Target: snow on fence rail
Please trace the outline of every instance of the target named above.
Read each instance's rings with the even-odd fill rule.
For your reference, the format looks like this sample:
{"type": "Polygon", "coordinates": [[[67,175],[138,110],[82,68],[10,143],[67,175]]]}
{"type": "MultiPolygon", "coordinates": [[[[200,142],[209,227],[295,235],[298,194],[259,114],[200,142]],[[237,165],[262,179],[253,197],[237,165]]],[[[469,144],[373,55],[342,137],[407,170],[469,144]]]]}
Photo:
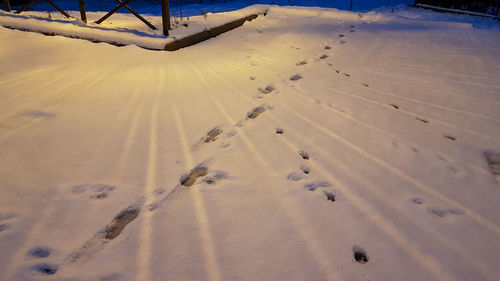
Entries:
{"type": "Polygon", "coordinates": [[[417,3],[416,5],[415,3],[415,7],[421,8],[428,9],[440,12],[446,12],[462,14],[471,15],[476,16],[487,17],[499,20],[500,16],[498,16],[487,14],[469,11],[463,10],[444,8],[430,5],[422,4],[417,3]]]}
{"type": "MultiPolygon", "coordinates": [[[[133,0],[114,0],[119,4],[115,8],[110,11],[105,15],[96,21],[98,25],[122,8],[126,9],[149,27],[154,30],[158,29],[138,13],[127,5],[133,0]]],[[[171,28],[170,23],[169,4],[169,0],[160,0],[161,4],[162,18],[163,33],[166,37],[169,35],[169,31],[171,28]]],[[[87,23],[87,18],[85,9],[84,0],[78,0],[80,13],[81,18],[82,22],[87,23]]],[[[68,13],[58,6],[51,0],[44,0],[52,6],[67,18],[72,18],[68,13]]],[[[39,0],[30,0],[14,13],[19,14],[26,10],[39,0]]],[[[5,11],[11,12],[10,0],[3,0],[5,11]]]]}
{"type": "MultiPolygon", "coordinates": [[[[270,7],[263,5],[254,5],[242,9],[229,12],[213,14],[211,12],[208,19],[203,16],[190,17],[189,28],[185,27],[172,29],[171,34],[166,36],[154,31],[143,31],[116,26],[108,27],[100,26],[94,22],[84,23],[79,20],[73,19],[50,19],[42,17],[40,12],[24,15],[0,11],[0,26],[12,29],[41,33],[47,35],[58,35],[72,38],[88,40],[92,42],[103,42],[118,46],[133,45],[151,50],[158,50],[173,51],[196,44],[243,25],[247,21],[251,21],[261,15],[266,15],[270,7]]],[[[101,18],[102,14],[91,12],[88,14],[90,18],[101,18]]],[[[156,16],[149,19],[158,24],[159,20],[156,16]]],[[[133,18],[131,15],[126,18],[133,18]]]]}

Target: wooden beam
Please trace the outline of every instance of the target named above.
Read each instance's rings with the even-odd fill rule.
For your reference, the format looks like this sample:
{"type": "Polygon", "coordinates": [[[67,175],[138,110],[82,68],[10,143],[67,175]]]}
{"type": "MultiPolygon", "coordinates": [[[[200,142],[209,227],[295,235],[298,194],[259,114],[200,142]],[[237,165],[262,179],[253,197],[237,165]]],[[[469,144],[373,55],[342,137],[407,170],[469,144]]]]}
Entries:
{"type": "Polygon", "coordinates": [[[85,9],[84,2],[83,0],[78,0],[79,4],[80,11],[81,17],[82,22],[87,23],[86,13],[85,9]]]}
{"type": "Polygon", "coordinates": [[[62,14],[68,18],[71,18],[71,16],[67,13],[54,3],[53,4],[52,0],[44,0],[47,2],[51,5],[62,14]]]}
{"type": "Polygon", "coordinates": [[[11,10],[10,8],[10,4],[9,0],[3,0],[5,10],[8,12],[12,11],[11,10]]]}
{"type": "Polygon", "coordinates": [[[166,36],[170,35],[169,34],[169,30],[171,29],[170,22],[169,4],[169,0],[161,0],[162,20],[163,30],[163,34],[166,36]]]}
{"type": "Polygon", "coordinates": [[[108,18],[117,11],[123,7],[131,1],[132,0],[126,0],[119,5],[113,9],[104,16],[95,22],[95,23],[99,24],[101,23],[108,18]]]}
{"type": "Polygon", "coordinates": [[[24,11],[26,10],[38,0],[31,0],[23,6],[18,10],[15,13],[19,14],[24,11]]]}
{"type": "MultiPolygon", "coordinates": [[[[149,27],[154,30],[157,30],[157,28],[144,18],[139,14],[132,9],[126,4],[124,4],[124,7],[135,16],[138,18],[149,27]]],[[[124,3],[120,0],[114,0],[121,4],[124,3]]]]}

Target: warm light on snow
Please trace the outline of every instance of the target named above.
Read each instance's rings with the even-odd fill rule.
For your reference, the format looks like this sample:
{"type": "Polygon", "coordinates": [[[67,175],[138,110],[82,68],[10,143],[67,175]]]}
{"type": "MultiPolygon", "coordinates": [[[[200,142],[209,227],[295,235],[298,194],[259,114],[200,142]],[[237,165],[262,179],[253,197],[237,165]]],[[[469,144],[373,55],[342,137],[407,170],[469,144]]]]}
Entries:
{"type": "MultiPolygon", "coordinates": [[[[216,25],[265,7],[269,13],[213,39],[174,52],[152,51],[135,46],[166,41],[129,14],[114,15],[102,28],[112,26],[110,35],[127,47],[0,28],[0,280],[384,280],[388,281],[471,280],[497,280],[499,275],[500,241],[498,154],[500,150],[500,24],[490,19],[436,13],[402,6],[363,13],[332,9],[259,5],[220,15],[210,14],[207,20],[216,25]],[[123,31],[137,28],[148,37],[123,31]]],[[[98,27],[65,22],[41,26],[64,32],[85,32],[89,36],[104,36],[98,27]]],[[[33,12],[16,16],[0,14],[0,22],[36,28],[40,20],[21,19],[44,14],[33,12]]],[[[203,17],[193,17],[192,24],[202,28],[203,17]]],[[[160,17],[147,16],[156,25],[160,17]]]]}

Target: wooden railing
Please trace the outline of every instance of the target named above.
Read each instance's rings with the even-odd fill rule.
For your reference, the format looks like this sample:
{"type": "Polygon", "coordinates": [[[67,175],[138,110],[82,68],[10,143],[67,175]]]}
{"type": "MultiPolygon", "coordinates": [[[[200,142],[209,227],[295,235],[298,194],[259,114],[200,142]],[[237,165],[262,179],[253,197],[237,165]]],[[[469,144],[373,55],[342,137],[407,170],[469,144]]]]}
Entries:
{"type": "MultiPolygon", "coordinates": [[[[126,9],[154,31],[158,29],[138,13],[127,5],[133,0],[115,0],[119,5],[117,6],[95,22],[95,23],[99,24],[108,18],[122,8],[126,9]]],[[[165,36],[169,36],[170,24],[169,0],[160,0],[161,4],[163,33],[165,36]]],[[[82,22],[87,23],[86,11],[85,10],[84,0],[78,0],[81,19],[82,22]]],[[[55,9],[68,18],[72,18],[69,14],[54,3],[53,0],[42,0],[45,1],[55,8],[55,9]]],[[[39,0],[30,0],[24,5],[14,12],[18,14],[26,10],[39,0]]],[[[5,11],[11,12],[10,0],[3,0],[5,11]]]]}

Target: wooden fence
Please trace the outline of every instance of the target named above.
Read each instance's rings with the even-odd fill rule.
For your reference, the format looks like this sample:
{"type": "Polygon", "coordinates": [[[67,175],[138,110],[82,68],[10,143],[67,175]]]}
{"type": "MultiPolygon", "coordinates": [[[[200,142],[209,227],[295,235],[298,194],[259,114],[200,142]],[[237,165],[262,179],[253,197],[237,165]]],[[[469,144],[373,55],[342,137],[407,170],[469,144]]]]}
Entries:
{"type": "MultiPolygon", "coordinates": [[[[127,5],[133,0],[115,0],[118,4],[117,6],[95,22],[95,23],[99,24],[108,18],[122,8],[126,9],[140,20],[149,27],[154,30],[158,29],[138,13],[127,5]]],[[[160,0],[161,4],[162,20],[163,33],[166,37],[169,35],[169,30],[171,29],[170,24],[169,0],[160,0]]],[[[87,23],[86,11],[85,10],[84,0],[78,0],[79,5],[80,15],[82,22],[87,23]]],[[[53,0],[42,0],[45,1],[55,8],[55,9],[68,18],[72,17],[65,11],[55,4],[53,0]]],[[[30,0],[20,8],[14,12],[18,14],[26,10],[39,0],[30,0]]],[[[11,12],[10,0],[3,0],[5,11],[11,12]]]]}

